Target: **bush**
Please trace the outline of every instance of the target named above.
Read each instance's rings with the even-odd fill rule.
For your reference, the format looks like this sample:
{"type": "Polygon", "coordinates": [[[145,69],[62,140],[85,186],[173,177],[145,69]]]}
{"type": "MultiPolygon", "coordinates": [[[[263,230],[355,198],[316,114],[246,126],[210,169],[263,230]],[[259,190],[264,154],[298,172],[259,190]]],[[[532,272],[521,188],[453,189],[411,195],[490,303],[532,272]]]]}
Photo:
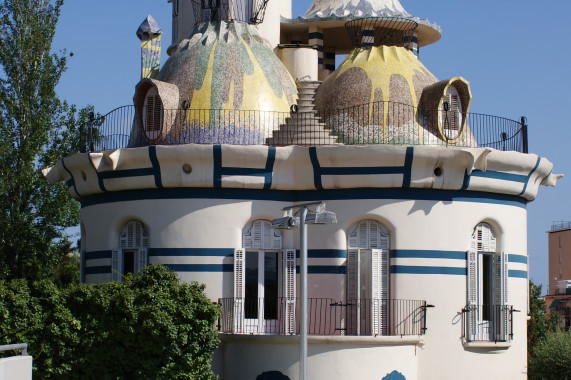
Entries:
{"type": "Polygon", "coordinates": [[[213,375],[210,366],[212,352],[219,345],[215,323],[220,311],[204,294],[204,286],[196,284],[179,284],[176,274],[160,265],[153,265],[144,269],[140,275],[126,277],[123,283],[108,283],[97,285],[74,285],[64,288],[59,287],[48,281],[37,282],[28,286],[24,281],[0,282],[0,344],[24,342],[29,344],[29,354],[34,356],[34,379],[211,379],[213,375]]]}
{"type": "Polygon", "coordinates": [[[543,341],[540,342],[535,349],[534,355],[529,359],[528,376],[530,380],[571,379],[571,331],[564,332],[558,331],[554,333],[548,333],[543,341]]]}

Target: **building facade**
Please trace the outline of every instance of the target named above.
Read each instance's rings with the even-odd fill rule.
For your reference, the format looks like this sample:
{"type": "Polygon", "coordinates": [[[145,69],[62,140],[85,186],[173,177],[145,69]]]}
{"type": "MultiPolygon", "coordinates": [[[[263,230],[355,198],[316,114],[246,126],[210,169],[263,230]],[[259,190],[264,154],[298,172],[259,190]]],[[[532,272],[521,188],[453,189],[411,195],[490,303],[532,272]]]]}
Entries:
{"type": "Polygon", "coordinates": [[[548,293],[545,297],[546,305],[550,311],[555,311],[559,316],[559,327],[567,331],[571,326],[571,222],[562,221],[560,222],[554,222],[548,232],[548,254],[549,276],[549,286],[548,293]]]}
{"type": "Polygon", "coordinates": [[[117,281],[151,263],[161,263],[175,270],[182,281],[206,283],[206,294],[223,309],[219,327],[222,342],[214,357],[214,370],[224,379],[298,379],[300,322],[299,229],[281,230],[272,224],[286,206],[323,200],[339,223],[308,227],[308,280],[309,378],[359,379],[525,378],[528,287],[526,205],[536,197],[540,185],[556,185],[550,161],[527,152],[526,123],[470,113],[471,94],[469,81],[459,76],[439,81],[418,59],[418,50],[440,39],[440,28],[434,23],[408,14],[397,0],[369,0],[354,6],[352,1],[315,0],[303,18],[291,19],[291,3],[272,1],[173,1],[173,45],[167,50],[171,58],[157,71],[147,59],[161,32],[150,17],[139,28],[143,54],[143,74],[134,96],[134,105],[92,122],[87,132],[86,152],[66,157],[44,173],[50,182],[66,180],[72,196],[81,202],[82,280],[88,283],[117,281]],[[334,67],[335,54],[350,53],[340,67],[334,67]]]}

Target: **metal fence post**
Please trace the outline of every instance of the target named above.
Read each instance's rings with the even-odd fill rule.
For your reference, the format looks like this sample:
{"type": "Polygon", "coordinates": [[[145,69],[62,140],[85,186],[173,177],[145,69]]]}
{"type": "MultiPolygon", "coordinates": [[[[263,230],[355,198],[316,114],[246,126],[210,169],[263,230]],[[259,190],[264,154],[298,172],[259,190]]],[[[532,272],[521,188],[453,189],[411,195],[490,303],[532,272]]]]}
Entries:
{"type": "Polygon", "coordinates": [[[527,122],[527,118],[524,116],[521,117],[522,133],[522,137],[523,153],[528,153],[528,139],[527,122]]]}
{"type": "Polygon", "coordinates": [[[88,137],[89,151],[92,152],[94,151],[93,138],[93,127],[94,117],[94,113],[93,111],[89,113],[89,118],[88,129],[89,127],[88,133],[88,137]]]}

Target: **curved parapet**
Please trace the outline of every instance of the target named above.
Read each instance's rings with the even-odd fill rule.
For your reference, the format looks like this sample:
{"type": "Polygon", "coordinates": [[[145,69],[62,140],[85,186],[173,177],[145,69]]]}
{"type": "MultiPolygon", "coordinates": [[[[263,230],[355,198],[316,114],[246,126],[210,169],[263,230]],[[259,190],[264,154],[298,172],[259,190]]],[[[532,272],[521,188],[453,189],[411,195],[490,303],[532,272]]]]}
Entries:
{"type": "Polygon", "coordinates": [[[554,186],[560,176],[552,174],[552,163],[536,155],[502,151],[486,148],[465,148],[447,149],[443,147],[370,146],[288,147],[211,145],[181,145],[177,146],[154,146],[76,155],[62,159],[55,166],[43,171],[49,182],[66,181],[73,198],[84,200],[96,195],[107,196],[111,193],[132,190],[160,190],[188,188],[250,190],[267,190],[282,194],[290,194],[295,199],[295,192],[355,189],[394,189],[451,191],[453,196],[465,199],[481,192],[513,197],[523,204],[536,198],[540,184],[554,186]]]}

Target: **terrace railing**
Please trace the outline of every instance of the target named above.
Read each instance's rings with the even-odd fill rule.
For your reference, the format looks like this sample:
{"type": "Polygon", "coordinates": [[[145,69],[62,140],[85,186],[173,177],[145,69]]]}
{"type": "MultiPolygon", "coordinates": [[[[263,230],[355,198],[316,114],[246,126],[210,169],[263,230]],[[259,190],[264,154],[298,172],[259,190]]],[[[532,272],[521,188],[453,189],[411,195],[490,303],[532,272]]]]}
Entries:
{"type": "Polygon", "coordinates": [[[462,338],[468,342],[510,342],[513,338],[513,313],[520,311],[515,309],[510,305],[468,305],[462,311],[463,316],[462,321],[463,328],[462,333],[462,338]]]}
{"type": "Polygon", "coordinates": [[[351,145],[389,144],[394,145],[436,145],[452,147],[488,147],[501,150],[527,153],[527,125],[524,117],[517,121],[495,116],[475,113],[464,113],[449,120],[446,111],[427,111],[408,105],[391,102],[376,102],[348,108],[324,111],[298,112],[249,111],[237,110],[196,110],[190,109],[164,110],[150,119],[145,117],[143,107],[129,106],[120,107],[101,117],[93,118],[85,125],[80,128],[82,152],[90,152],[153,145],[209,144],[256,145],[272,145],[276,146],[295,145],[309,146],[338,144],[351,145]],[[147,120],[152,120],[152,125],[145,127],[147,120]],[[461,125],[451,126],[459,120],[461,125]]]}
{"type": "MultiPolygon", "coordinates": [[[[412,336],[423,335],[427,329],[426,310],[429,306],[425,301],[415,300],[361,300],[357,302],[344,303],[325,298],[308,298],[308,334],[324,336],[373,336],[377,335],[386,336],[412,336]]],[[[294,305],[283,297],[273,300],[260,298],[252,302],[233,298],[223,298],[218,300],[223,313],[219,319],[218,328],[220,332],[233,334],[278,335],[295,335],[300,333],[300,300],[296,299],[294,305]]]]}

